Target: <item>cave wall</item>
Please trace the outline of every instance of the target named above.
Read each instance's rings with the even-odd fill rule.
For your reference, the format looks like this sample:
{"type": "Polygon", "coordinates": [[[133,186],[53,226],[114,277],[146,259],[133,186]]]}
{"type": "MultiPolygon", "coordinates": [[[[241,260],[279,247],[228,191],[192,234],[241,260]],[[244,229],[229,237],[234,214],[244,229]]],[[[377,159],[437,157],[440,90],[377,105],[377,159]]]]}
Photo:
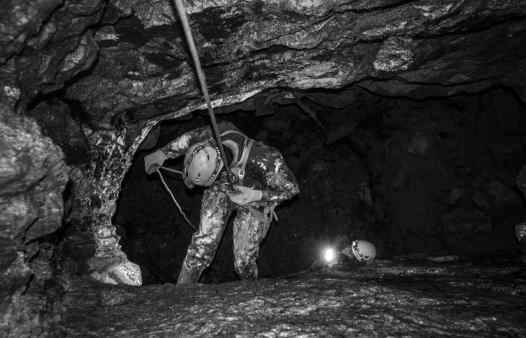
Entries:
{"type": "Polygon", "coordinates": [[[0,285],[0,335],[5,337],[38,336],[44,334],[53,324],[53,314],[58,314],[54,297],[61,289],[50,285],[56,277],[55,264],[55,254],[56,244],[49,236],[61,227],[63,214],[63,193],[68,177],[68,166],[64,163],[62,150],[48,138],[43,135],[39,127],[33,120],[16,114],[7,106],[0,104],[0,285]]]}
{"type": "MultiPolygon", "coordinates": [[[[459,95],[445,99],[414,100],[381,96],[356,87],[338,91],[311,91],[301,106],[315,113],[318,122],[297,104],[273,105],[273,114],[258,116],[251,110],[230,112],[219,117],[233,122],[250,136],[280,149],[298,178],[302,194],[278,209],[279,221],[274,223],[262,248],[259,264],[262,276],[281,275],[307,268],[318,258],[320,246],[329,243],[344,243],[357,238],[365,238],[375,243],[382,258],[408,254],[435,255],[451,254],[474,257],[516,256],[520,249],[514,235],[514,225],[524,221],[526,206],[515,181],[526,160],[526,108],[511,90],[496,88],[481,94],[459,95]]],[[[144,174],[143,157],[155,147],[151,141],[149,148],[138,153],[124,183],[114,223],[118,225],[124,250],[131,259],[142,266],[146,283],[175,281],[192,232],[177,212],[157,176],[144,174]]],[[[231,226],[227,231],[214,262],[202,277],[201,282],[234,281],[231,226]]],[[[200,192],[188,190],[176,176],[166,174],[169,183],[194,224],[199,223],[200,192]]],[[[207,123],[206,115],[196,114],[190,119],[161,123],[157,146],[163,145],[184,131],[207,123]]],[[[182,161],[170,161],[169,166],[180,167],[182,161]]]]}
{"type": "Polygon", "coordinates": [[[92,28],[101,21],[106,2],[103,0],[87,1],[70,0],[66,1],[60,0],[33,1],[28,0],[10,0],[3,4],[0,14],[0,47],[0,63],[1,67],[0,80],[2,87],[0,94],[2,101],[8,102],[13,105],[18,104],[23,108],[39,95],[45,95],[61,89],[64,84],[82,72],[88,70],[96,59],[98,52],[98,46],[92,38],[93,32],[92,28]]]}

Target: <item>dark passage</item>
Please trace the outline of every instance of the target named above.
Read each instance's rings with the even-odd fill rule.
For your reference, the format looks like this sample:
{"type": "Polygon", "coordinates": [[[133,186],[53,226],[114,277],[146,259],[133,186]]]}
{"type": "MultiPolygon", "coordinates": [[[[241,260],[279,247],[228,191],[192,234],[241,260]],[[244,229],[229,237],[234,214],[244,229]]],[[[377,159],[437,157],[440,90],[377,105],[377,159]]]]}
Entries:
{"type": "MultiPolygon", "coordinates": [[[[266,113],[236,110],[218,117],[232,122],[249,136],[280,149],[297,177],[301,188],[301,195],[277,209],[279,221],[274,223],[259,255],[260,276],[281,276],[309,268],[319,257],[321,245],[331,243],[342,246],[355,239],[367,239],[376,245],[380,259],[401,255],[432,256],[454,255],[475,258],[520,257],[520,248],[514,234],[514,228],[526,215],[525,201],[516,184],[516,177],[526,160],[526,120],[525,107],[512,92],[500,87],[479,94],[459,95],[444,99],[411,100],[406,98],[378,96],[357,87],[339,91],[314,91],[306,94],[299,105],[293,102],[274,103],[266,113]]],[[[155,130],[145,143],[146,150],[139,151],[124,182],[117,213],[114,219],[121,233],[123,248],[131,260],[141,265],[145,284],[175,281],[193,230],[185,224],[156,175],[147,176],[144,171],[143,157],[183,132],[207,124],[206,114],[195,113],[192,119],[163,122],[157,139],[155,130]]],[[[204,284],[237,280],[233,269],[232,230],[229,225],[213,263],[201,278],[204,284]]],[[[198,225],[201,193],[200,189],[188,190],[175,174],[165,173],[167,181],[194,224],[198,225]]],[[[180,170],[183,163],[179,160],[166,163],[180,170]]]]}

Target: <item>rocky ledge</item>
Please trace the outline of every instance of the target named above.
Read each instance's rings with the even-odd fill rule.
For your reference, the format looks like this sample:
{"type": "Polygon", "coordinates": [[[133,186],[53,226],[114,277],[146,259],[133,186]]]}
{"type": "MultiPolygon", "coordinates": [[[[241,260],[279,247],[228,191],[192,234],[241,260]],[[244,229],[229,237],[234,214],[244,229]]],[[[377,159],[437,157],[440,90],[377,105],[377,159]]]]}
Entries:
{"type": "Polygon", "coordinates": [[[236,282],[221,284],[177,287],[173,284],[153,285],[139,288],[104,286],[80,279],[71,284],[66,300],[66,310],[61,327],[69,336],[102,336],[106,337],[161,336],[315,337],[324,336],[455,336],[470,337],[493,336],[526,336],[524,317],[526,310],[526,272],[513,264],[496,265],[464,263],[444,264],[403,261],[396,262],[382,261],[373,266],[344,271],[313,271],[278,279],[263,279],[256,282],[236,282]]]}

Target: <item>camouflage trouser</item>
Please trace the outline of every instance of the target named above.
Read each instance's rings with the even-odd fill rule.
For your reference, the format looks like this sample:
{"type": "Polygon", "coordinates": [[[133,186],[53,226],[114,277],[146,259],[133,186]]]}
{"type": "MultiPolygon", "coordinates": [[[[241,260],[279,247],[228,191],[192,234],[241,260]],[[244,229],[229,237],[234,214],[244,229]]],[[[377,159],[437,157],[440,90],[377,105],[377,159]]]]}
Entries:
{"type": "Polygon", "coordinates": [[[256,261],[259,251],[259,245],[266,235],[272,220],[272,214],[259,211],[255,209],[234,206],[227,195],[216,187],[211,187],[205,191],[202,201],[200,225],[198,231],[193,235],[178,278],[178,283],[193,283],[197,282],[201,274],[212,262],[221,239],[229,217],[233,211],[238,212],[233,222],[233,237],[234,267],[237,274],[243,279],[256,279],[258,275],[256,261]]]}

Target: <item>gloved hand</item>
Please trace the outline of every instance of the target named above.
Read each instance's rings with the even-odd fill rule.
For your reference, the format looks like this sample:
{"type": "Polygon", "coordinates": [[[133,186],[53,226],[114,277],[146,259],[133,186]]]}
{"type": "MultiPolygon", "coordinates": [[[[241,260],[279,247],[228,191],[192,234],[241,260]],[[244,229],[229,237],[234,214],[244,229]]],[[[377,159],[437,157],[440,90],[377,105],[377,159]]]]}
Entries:
{"type": "Polygon", "coordinates": [[[256,202],[261,200],[263,196],[263,191],[244,186],[239,185],[235,185],[233,191],[228,191],[227,194],[231,201],[239,205],[244,205],[248,204],[252,202],[256,202]]]}
{"type": "Polygon", "coordinates": [[[144,157],[145,169],[145,170],[147,174],[151,174],[153,173],[162,166],[167,157],[161,150],[158,150],[144,157]]]}

